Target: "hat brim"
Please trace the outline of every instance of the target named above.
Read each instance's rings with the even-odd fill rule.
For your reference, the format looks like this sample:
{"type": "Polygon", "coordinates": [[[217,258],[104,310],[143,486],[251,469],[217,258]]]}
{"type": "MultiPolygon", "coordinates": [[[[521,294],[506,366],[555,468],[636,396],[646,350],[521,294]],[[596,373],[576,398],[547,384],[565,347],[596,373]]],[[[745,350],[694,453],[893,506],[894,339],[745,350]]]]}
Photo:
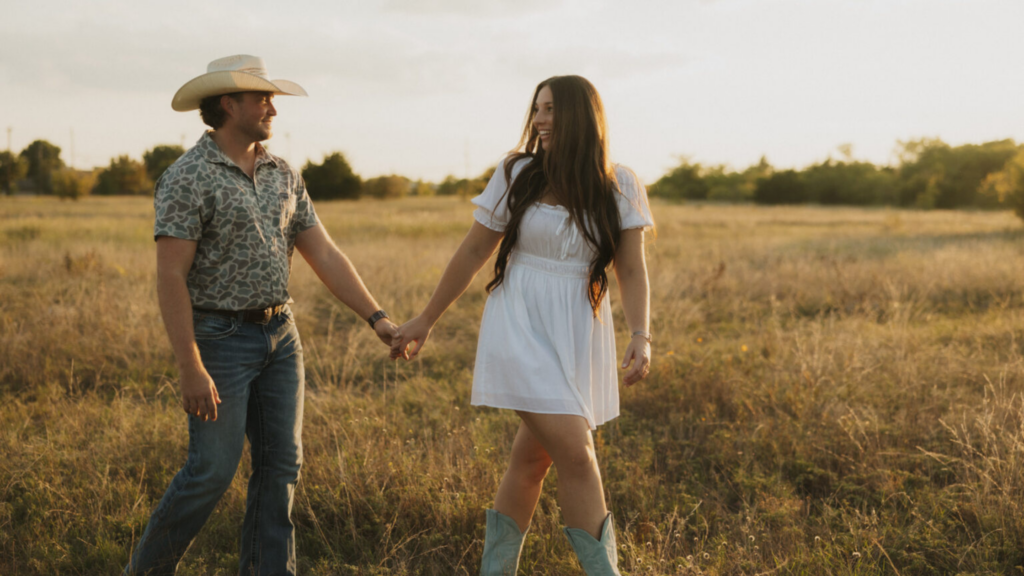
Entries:
{"type": "Polygon", "coordinates": [[[181,87],[174,96],[172,100],[172,109],[181,112],[198,109],[202,100],[207,97],[239,92],[253,91],[258,92],[269,92],[279,95],[308,96],[305,90],[296,83],[286,80],[276,80],[270,81],[256,75],[237,71],[218,71],[202,75],[191,80],[181,87]]]}

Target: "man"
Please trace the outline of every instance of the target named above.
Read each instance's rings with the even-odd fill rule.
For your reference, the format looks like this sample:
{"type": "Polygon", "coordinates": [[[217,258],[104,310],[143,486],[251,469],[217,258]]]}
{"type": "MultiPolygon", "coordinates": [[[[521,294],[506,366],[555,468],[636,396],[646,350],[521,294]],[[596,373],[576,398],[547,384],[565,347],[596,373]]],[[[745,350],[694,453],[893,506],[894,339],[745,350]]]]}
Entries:
{"type": "Polygon", "coordinates": [[[182,408],[188,415],[189,443],[187,460],[162,498],[124,572],[128,574],[174,574],[179,561],[232,480],[242,454],[245,436],[250,440],[252,463],[241,544],[241,575],[295,574],[294,527],[289,516],[302,459],[301,436],[304,378],[301,344],[289,306],[288,284],[292,250],[296,247],[334,296],[366,320],[386,345],[400,334],[365,287],[353,265],[334,244],[318,220],[299,173],[259,144],[271,137],[275,94],[307,95],[301,87],[289,81],[269,80],[261,58],[242,55],[212,61],[206,73],[185,84],[172,99],[173,110],[199,110],[203,121],[213,128],[160,177],[155,194],[158,298],[166,329],[179,367],[182,408]]]}

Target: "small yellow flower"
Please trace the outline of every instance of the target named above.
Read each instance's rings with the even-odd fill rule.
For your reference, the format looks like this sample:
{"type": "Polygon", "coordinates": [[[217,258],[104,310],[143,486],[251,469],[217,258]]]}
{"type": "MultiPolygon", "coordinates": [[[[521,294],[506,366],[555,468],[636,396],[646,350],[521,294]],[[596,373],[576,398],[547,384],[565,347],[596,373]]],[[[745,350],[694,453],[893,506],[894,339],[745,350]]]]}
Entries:
{"type": "Polygon", "coordinates": [[[699,337],[698,336],[697,341],[698,343],[702,343],[703,341],[703,339],[699,337]]]}
{"type": "Polygon", "coordinates": [[[745,344],[741,346],[741,351],[743,352],[747,352],[748,350],[748,348],[745,344]]]}
{"type": "Polygon", "coordinates": [[[669,351],[665,353],[667,356],[671,356],[674,355],[674,351],[669,351]]]}

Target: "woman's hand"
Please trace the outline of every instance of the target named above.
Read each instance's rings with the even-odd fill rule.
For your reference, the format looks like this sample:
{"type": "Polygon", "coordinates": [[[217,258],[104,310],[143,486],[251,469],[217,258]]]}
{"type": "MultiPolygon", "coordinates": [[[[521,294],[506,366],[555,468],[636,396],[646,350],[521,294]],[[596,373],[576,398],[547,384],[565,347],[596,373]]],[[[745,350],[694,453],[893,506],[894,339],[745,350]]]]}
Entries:
{"type": "Polygon", "coordinates": [[[402,357],[409,360],[415,357],[426,342],[429,337],[432,330],[433,324],[420,315],[399,327],[399,337],[392,341],[391,356],[392,360],[402,357]],[[407,349],[411,343],[416,343],[411,352],[407,349]]]}
{"type": "Polygon", "coordinates": [[[626,349],[622,366],[623,369],[629,368],[624,377],[624,382],[626,386],[630,386],[643,379],[648,375],[651,355],[651,346],[647,339],[640,335],[634,335],[626,349]]]}

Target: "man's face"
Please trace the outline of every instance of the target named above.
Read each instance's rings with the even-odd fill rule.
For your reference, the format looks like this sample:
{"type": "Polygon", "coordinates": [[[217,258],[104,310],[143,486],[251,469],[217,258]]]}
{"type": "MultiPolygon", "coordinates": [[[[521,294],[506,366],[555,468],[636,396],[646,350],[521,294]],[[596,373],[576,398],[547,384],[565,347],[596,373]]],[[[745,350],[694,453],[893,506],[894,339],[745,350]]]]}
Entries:
{"type": "Polygon", "coordinates": [[[277,114],[273,103],[274,95],[269,92],[244,92],[240,102],[232,101],[233,107],[231,113],[233,128],[249,138],[255,143],[269,139],[272,135],[272,119],[277,114]]]}

